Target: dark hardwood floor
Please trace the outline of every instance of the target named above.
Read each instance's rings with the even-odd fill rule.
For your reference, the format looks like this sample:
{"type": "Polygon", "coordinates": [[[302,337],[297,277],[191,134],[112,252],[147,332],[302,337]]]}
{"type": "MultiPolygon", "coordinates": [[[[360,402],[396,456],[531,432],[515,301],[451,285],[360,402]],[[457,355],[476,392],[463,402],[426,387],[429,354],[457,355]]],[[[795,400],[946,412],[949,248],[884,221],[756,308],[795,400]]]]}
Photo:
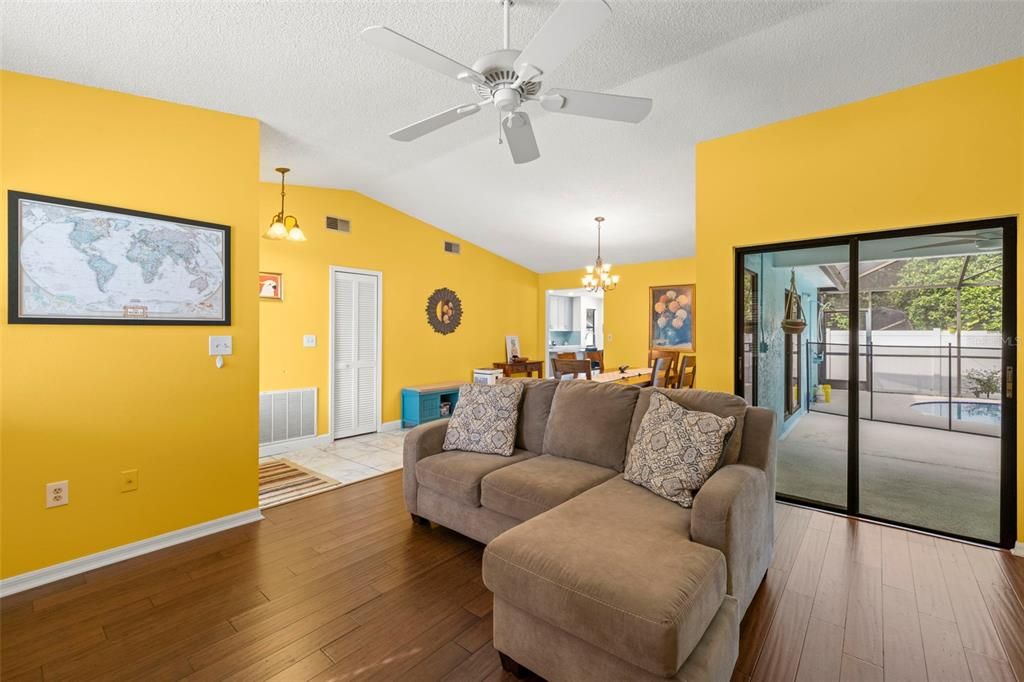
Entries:
{"type": "MultiPolygon", "coordinates": [[[[266,520],[11,596],[0,601],[0,676],[5,680],[358,680],[506,680],[491,642],[491,597],[479,578],[482,546],[443,528],[412,525],[402,502],[400,474],[396,472],[266,511],[266,520]]],[[[1024,680],[1024,561],[998,552],[778,504],[776,558],[742,626],[741,651],[734,680],[981,680],[1024,680]]]]}

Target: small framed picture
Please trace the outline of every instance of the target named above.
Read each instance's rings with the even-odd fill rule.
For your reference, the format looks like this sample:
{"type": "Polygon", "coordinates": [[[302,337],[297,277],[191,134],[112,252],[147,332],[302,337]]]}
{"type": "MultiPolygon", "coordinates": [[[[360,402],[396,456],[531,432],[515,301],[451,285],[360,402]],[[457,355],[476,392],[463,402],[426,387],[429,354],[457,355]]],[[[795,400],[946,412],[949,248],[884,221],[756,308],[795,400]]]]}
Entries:
{"type": "Polygon", "coordinates": [[[281,273],[259,272],[259,296],[262,299],[277,300],[283,300],[283,276],[281,273]]]}
{"type": "Polygon", "coordinates": [[[505,338],[506,352],[506,362],[510,363],[522,356],[521,353],[519,337],[516,335],[510,335],[505,338]]]}

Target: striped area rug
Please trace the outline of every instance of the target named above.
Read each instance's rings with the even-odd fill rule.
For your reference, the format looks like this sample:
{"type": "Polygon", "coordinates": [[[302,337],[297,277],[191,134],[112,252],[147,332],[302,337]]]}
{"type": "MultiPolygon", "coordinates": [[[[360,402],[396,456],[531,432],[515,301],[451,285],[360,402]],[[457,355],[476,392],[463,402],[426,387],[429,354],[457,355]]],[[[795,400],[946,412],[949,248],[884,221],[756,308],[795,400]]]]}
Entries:
{"type": "Polygon", "coordinates": [[[275,459],[259,463],[259,508],[269,508],[337,488],[343,484],[330,478],[309,471],[285,459],[275,459]]]}

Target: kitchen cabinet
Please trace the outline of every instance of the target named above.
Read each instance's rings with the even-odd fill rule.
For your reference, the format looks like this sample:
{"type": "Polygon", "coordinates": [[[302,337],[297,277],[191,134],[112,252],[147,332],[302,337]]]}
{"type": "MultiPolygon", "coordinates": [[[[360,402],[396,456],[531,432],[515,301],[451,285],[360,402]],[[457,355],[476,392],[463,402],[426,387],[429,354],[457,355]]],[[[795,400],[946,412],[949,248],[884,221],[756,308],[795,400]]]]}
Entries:
{"type": "Polygon", "coordinates": [[[578,305],[574,307],[574,299],[570,297],[553,295],[549,297],[548,326],[549,330],[556,331],[572,331],[578,329],[576,322],[578,315],[576,312],[578,305]]]}

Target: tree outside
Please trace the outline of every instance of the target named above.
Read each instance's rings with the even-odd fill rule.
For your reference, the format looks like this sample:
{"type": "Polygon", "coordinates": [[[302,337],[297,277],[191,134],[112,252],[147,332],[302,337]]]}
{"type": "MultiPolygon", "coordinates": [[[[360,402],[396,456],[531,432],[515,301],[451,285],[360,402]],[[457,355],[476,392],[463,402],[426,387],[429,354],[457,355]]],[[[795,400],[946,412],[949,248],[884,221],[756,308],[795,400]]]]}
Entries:
{"type": "MultiPolygon", "coordinates": [[[[901,287],[925,286],[939,283],[955,285],[939,288],[906,289],[884,292],[890,306],[905,311],[913,329],[956,329],[956,283],[960,277],[965,257],[904,260],[896,286],[901,287]]],[[[961,315],[960,326],[962,330],[1000,331],[1002,322],[1002,289],[998,286],[970,286],[974,283],[1000,282],[1002,258],[998,253],[971,257],[960,294],[961,315]]]]}
{"type": "MultiPolygon", "coordinates": [[[[965,331],[1000,331],[1002,322],[1002,289],[997,284],[1002,278],[1002,255],[997,253],[964,257],[922,258],[893,262],[862,275],[861,292],[871,291],[870,305],[875,312],[875,330],[887,328],[894,316],[907,319],[900,327],[918,330],[943,329],[956,330],[956,286],[963,271],[965,258],[969,258],[960,295],[960,328],[965,331]],[[888,312],[888,316],[881,315],[882,310],[888,312]]],[[[825,327],[833,329],[849,329],[848,296],[845,292],[822,293],[821,300],[828,314],[823,321],[825,327]]],[[[861,310],[868,308],[867,292],[861,294],[861,310]]]]}

